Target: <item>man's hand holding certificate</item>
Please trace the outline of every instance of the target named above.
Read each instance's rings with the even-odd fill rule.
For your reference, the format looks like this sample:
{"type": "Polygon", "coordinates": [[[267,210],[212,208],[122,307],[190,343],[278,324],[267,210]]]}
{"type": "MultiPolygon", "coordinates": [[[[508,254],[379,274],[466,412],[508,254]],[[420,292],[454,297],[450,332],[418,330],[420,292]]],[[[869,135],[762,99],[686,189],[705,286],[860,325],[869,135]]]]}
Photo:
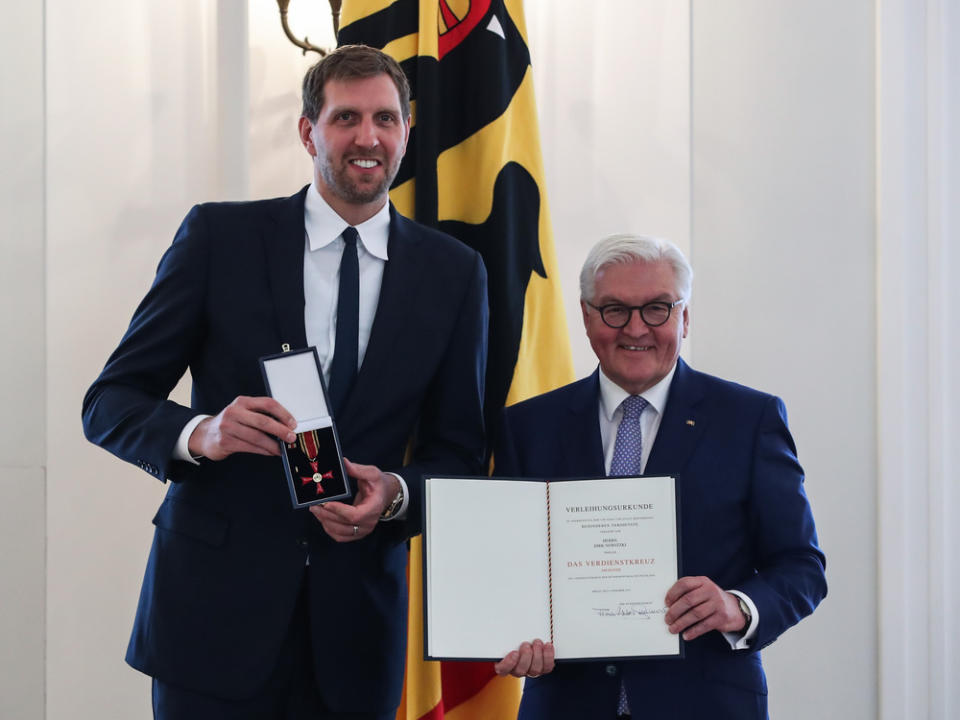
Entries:
{"type": "Polygon", "coordinates": [[[668,624],[671,633],[681,633],[684,640],[692,640],[712,630],[718,630],[722,632],[740,632],[746,629],[747,622],[736,596],[723,590],[707,577],[682,577],[669,591],[666,598],[668,611],[664,619],[668,624]]]}

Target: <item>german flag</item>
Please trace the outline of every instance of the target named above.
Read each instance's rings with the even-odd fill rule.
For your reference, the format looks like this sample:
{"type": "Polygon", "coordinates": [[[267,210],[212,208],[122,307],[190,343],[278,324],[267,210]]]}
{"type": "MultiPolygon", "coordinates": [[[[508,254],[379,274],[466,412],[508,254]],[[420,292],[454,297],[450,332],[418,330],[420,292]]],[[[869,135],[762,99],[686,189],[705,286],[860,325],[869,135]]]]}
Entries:
{"type": "MultiPolygon", "coordinates": [[[[572,381],[573,371],[544,186],[544,176],[522,0],[344,0],[338,43],[378,46],[399,61],[410,81],[413,99],[413,124],[406,154],[390,194],[399,212],[452,235],[482,254],[489,278],[490,332],[485,402],[487,425],[492,438],[500,408],[572,381]]],[[[418,537],[411,545],[409,635],[407,678],[398,720],[495,720],[515,717],[521,689],[519,680],[495,678],[491,663],[429,663],[423,661],[421,550],[418,537]]]]}

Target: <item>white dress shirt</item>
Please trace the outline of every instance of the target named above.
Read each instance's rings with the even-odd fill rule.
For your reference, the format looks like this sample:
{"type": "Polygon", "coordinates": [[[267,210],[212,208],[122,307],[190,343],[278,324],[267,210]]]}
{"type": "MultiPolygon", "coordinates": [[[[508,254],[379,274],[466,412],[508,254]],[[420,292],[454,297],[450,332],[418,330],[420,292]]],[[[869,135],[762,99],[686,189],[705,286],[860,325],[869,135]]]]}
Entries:
{"type": "MultiPolygon", "coordinates": [[[[344,247],[342,233],[349,225],[324,200],[312,184],[307,193],[305,203],[305,219],[306,243],[304,261],[304,318],[307,344],[317,348],[325,379],[328,384],[335,345],[340,263],[344,247]]],[[[385,203],[382,209],[369,219],[355,227],[359,236],[357,247],[360,280],[358,369],[363,362],[377,308],[387,254],[390,215],[389,204],[385,203]]]]}
{"type": "MultiPolygon", "coordinates": [[[[600,397],[599,402],[599,420],[605,472],[609,474],[614,450],[616,436],[623,413],[621,404],[630,394],[605,375],[601,368],[599,374],[600,397]]],[[[648,404],[643,410],[640,417],[642,443],[641,454],[641,473],[645,472],[647,462],[665,411],[670,387],[676,370],[676,363],[669,373],[658,383],[641,394],[648,404]]],[[[752,600],[742,592],[730,589],[731,593],[743,599],[750,609],[751,615],[751,622],[744,632],[722,632],[733,650],[748,649],[750,641],[755,635],[758,625],[758,611],[752,600]]]]}

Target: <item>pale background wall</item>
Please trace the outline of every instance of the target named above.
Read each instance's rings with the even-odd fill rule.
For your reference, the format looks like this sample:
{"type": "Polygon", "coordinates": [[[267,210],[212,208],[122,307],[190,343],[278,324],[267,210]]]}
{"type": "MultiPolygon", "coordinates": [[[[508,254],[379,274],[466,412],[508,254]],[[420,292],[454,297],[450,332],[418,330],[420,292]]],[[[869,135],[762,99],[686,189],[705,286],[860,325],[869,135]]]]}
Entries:
{"type": "Polygon", "coordinates": [[[43,5],[19,2],[5,11],[0,37],[0,213],[0,333],[3,352],[0,362],[0,404],[4,415],[0,423],[0,718],[42,718],[44,679],[45,517],[45,363],[44,130],[45,118],[43,5]]]}
{"type": "MultiPolygon", "coordinates": [[[[625,230],[667,235],[689,251],[696,271],[692,332],[685,354],[697,367],[782,395],[787,403],[828,563],[830,595],[820,609],[766,652],[773,718],[955,717],[960,701],[946,681],[956,673],[957,530],[944,509],[956,508],[954,431],[958,430],[958,294],[948,281],[960,262],[949,241],[957,239],[959,94],[957,90],[959,11],[949,0],[852,0],[848,2],[608,0],[590,6],[570,0],[526,0],[549,195],[577,373],[593,369],[576,307],[576,274],[588,245],[605,233],[625,230]]],[[[309,180],[309,167],[296,141],[297,83],[309,62],[281,36],[272,0],[113,3],[49,0],[6,7],[0,49],[2,190],[0,194],[0,327],[4,344],[0,390],[5,409],[0,445],[0,718],[149,718],[148,681],[122,663],[151,532],[150,520],[164,491],[159,483],[84,442],[79,423],[80,398],[122,333],[179,221],[194,201],[287,194],[309,180]]],[[[294,25],[317,41],[325,21],[293,17],[294,25]]]]}
{"type": "Polygon", "coordinates": [[[876,599],[872,589],[876,584],[875,335],[873,4],[867,0],[772,3],[756,0],[729,4],[704,1],[693,3],[693,264],[699,272],[694,311],[698,364],[704,369],[781,395],[787,404],[827,562],[829,594],[821,609],[766,652],[772,717],[873,717],[876,711],[876,599]]]}

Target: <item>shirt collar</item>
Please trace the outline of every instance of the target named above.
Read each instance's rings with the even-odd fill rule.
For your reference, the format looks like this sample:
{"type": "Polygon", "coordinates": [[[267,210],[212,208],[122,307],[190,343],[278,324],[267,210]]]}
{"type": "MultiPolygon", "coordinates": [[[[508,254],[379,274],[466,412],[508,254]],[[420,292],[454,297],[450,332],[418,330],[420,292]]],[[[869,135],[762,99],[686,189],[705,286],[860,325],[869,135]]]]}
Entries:
{"type": "MultiPolygon", "coordinates": [[[[317,190],[315,183],[311,183],[306,195],[304,209],[304,221],[310,252],[325,247],[337,239],[349,225],[330,207],[317,190]]],[[[355,226],[363,246],[370,254],[385,261],[389,258],[387,252],[390,218],[390,205],[388,201],[373,217],[355,226]]]]}
{"type": "MultiPolygon", "coordinates": [[[[600,398],[600,408],[607,420],[612,422],[614,414],[624,400],[628,397],[629,393],[619,386],[612,380],[607,377],[601,368],[599,372],[600,398]]],[[[676,362],[669,373],[659,382],[640,394],[656,412],[662,416],[665,410],[669,389],[676,371],[676,362]]]]}

